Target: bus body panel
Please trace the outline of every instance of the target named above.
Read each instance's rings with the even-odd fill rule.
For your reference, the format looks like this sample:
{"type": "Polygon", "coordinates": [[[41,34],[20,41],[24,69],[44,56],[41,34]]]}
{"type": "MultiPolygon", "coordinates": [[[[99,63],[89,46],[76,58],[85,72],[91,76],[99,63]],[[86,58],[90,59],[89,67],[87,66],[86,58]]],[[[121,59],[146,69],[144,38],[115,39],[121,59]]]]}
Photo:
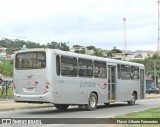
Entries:
{"type": "MultiPolygon", "coordinates": [[[[109,97],[108,99],[109,94],[108,85],[108,66],[114,66],[115,68],[115,101],[130,101],[133,91],[137,91],[137,99],[140,99],[140,80],[128,80],[118,79],[117,65],[122,64],[132,66],[136,66],[144,70],[144,66],[141,64],[133,63],[124,61],[116,60],[105,58],[74,53],[50,49],[32,49],[30,50],[17,52],[15,55],[19,53],[37,51],[44,51],[46,54],[46,67],[43,69],[24,70],[20,70],[14,69],[14,84],[15,82],[14,99],[15,101],[32,102],[50,102],[56,104],[88,104],[88,99],[91,93],[93,92],[97,95],[98,99],[98,103],[105,103],[110,102],[109,97]],[[74,57],[78,59],[86,59],[94,61],[99,61],[106,62],[107,70],[107,77],[105,78],[101,78],[89,77],[91,78],[76,76],[74,77],[58,75],[57,72],[56,57],[58,54],[61,58],[61,56],[65,56],[74,57]],[[33,86],[35,82],[39,82],[37,86],[33,86]],[[46,85],[48,85],[48,89],[46,89],[46,85]]],[[[14,67],[16,62],[17,61],[14,61],[14,67]]]]}
{"type": "Polygon", "coordinates": [[[140,93],[139,88],[140,90],[139,86],[140,88],[139,83],[140,85],[139,80],[135,81],[129,80],[117,80],[117,84],[118,84],[116,88],[117,88],[116,101],[129,101],[132,95],[133,91],[136,91],[138,96],[137,95],[138,98],[136,99],[140,99],[139,98],[140,93]],[[134,87],[131,87],[132,86],[134,87]]]}
{"type": "Polygon", "coordinates": [[[104,79],[94,80],[91,78],[83,78],[71,77],[73,78],[58,76],[57,77],[55,81],[57,82],[54,85],[54,103],[59,104],[63,104],[61,103],[68,104],[87,104],[88,100],[88,98],[91,92],[96,92],[98,95],[98,101],[99,103],[106,102],[107,100],[107,87],[103,88],[101,86],[104,81],[105,83],[104,79]]]}
{"type": "Polygon", "coordinates": [[[26,70],[21,71],[18,70],[14,72],[15,74],[14,78],[14,82],[16,86],[16,87],[15,91],[16,89],[17,94],[28,95],[39,95],[44,94],[45,90],[44,92],[46,81],[46,70],[31,70],[33,71],[29,70],[30,71],[26,70]]]}

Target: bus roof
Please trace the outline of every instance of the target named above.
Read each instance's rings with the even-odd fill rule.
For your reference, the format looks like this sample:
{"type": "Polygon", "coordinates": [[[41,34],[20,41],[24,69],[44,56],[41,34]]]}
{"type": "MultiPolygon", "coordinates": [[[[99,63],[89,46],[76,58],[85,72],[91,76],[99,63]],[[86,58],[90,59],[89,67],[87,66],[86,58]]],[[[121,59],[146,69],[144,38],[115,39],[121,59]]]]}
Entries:
{"type": "Polygon", "coordinates": [[[144,67],[144,65],[139,63],[130,62],[126,61],[113,59],[109,58],[105,58],[96,56],[94,56],[83,54],[76,53],[68,51],[64,51],[56,49],[40,48],[36,48],[32,49],[29,49],[16,51],[15,54],[20,53],[26,52],[41,51],[45,51],[54,52],[52,53],[62,55],[76,57],[81,58],[93,60],[104,61],[112,63],[121,64],[125,64],[135,66],[144,67]]]}

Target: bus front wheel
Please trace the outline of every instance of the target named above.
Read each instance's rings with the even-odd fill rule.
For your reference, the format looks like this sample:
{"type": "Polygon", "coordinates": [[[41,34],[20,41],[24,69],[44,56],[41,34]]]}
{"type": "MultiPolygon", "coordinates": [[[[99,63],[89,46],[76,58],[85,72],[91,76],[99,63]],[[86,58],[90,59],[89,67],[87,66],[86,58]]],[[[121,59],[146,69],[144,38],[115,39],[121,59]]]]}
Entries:
{"type": "Polygon", "coordinates": [[[133,92],[132,97],[130,101],[128,101],[128,105],[135,105],[136,98],[136,94],[134,93],[133,92]]]}
{"type": "Polygon", "coordinates": [[[69,106],[70,105],[62,104],[54,104],[54,106],[58,109],[62,110],[66,110],[69,106]]]}
{"type": "Polygon", "coordinates": [[[85,105],[85,109],[91,111],[96,109],[97,107],[97,97],[95,93],[91,93],[89,97],[88,104],[85,105]]]}

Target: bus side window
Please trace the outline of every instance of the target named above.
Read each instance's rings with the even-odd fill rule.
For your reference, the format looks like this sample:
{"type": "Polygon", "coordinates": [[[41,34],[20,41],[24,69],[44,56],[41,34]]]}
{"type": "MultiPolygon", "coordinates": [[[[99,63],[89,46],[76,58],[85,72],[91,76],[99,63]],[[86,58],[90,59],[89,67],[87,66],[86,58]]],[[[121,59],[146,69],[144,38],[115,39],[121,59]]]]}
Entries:
{"type": "Polygon", "coordinates": [[[93,77],[93,64],[92,60],[80,59],[78,59],[78,64],[79,64],[78,68],[78,72],[79,76],[84,77],[93,77]]]}
{"type": "Polygon", "coordinates": [[[126,65],[121,65],[121,79],[128,80],[132,79],[131,78],[130,66],[126,65]]]}
{"type": "Polygon", "coordinates": [[[139,67],[131,66],[131,79],[134,80],[139,80],[139,67]]]}
{"type": "Polygon", "coordinates": [[[121,77],[121,71],[119,63],[117,66],[118,75],[118,79],[122,78],[121,77]]]}
{"type": "Polygon", "coordinates": [[[97,78],[107,78],[107,74],[106,63],[104,62],[94,61],[94,77],[97,78]]]}
{"type": "Polygon", "coordinates": [[[64,76],[71,76],[74,77],[72,76],[76,77],[77,75],[77,58],[73,57],[63,56],[61,56],[61,75],[64,76]]]}
{"type": "Polygon", "coordinates": [[[56,57],[56,68],[57,74],[59,77],[60,73],[60,58],[58,54],[56,57]]]}

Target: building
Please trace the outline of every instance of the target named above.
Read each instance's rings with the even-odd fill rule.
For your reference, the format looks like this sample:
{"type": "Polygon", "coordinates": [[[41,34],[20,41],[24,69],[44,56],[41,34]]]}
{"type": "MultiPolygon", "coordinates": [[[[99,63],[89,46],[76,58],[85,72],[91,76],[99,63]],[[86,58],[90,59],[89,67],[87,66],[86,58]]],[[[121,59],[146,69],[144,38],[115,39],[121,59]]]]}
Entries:
{"type": "Polygon", "coordinates": [[[72,52],[79,51],[83,50],[84,47],[79,45],[73,45],[72,49],[71,47],[70,50],[72,52]]]}
{"type": "Polygon", "coordinates": [[[8,48],[0,47],[0,60],[5,60],[6,58],[6,49],[8,48]]]}
{"type": "Polygon", "coordinates": [[[140,60],[144,60],[144,59],[148,58],[148,56],[146,52],[141,50],[138,50],[133,53],[134,57],[134,59],[140,60]]]}

